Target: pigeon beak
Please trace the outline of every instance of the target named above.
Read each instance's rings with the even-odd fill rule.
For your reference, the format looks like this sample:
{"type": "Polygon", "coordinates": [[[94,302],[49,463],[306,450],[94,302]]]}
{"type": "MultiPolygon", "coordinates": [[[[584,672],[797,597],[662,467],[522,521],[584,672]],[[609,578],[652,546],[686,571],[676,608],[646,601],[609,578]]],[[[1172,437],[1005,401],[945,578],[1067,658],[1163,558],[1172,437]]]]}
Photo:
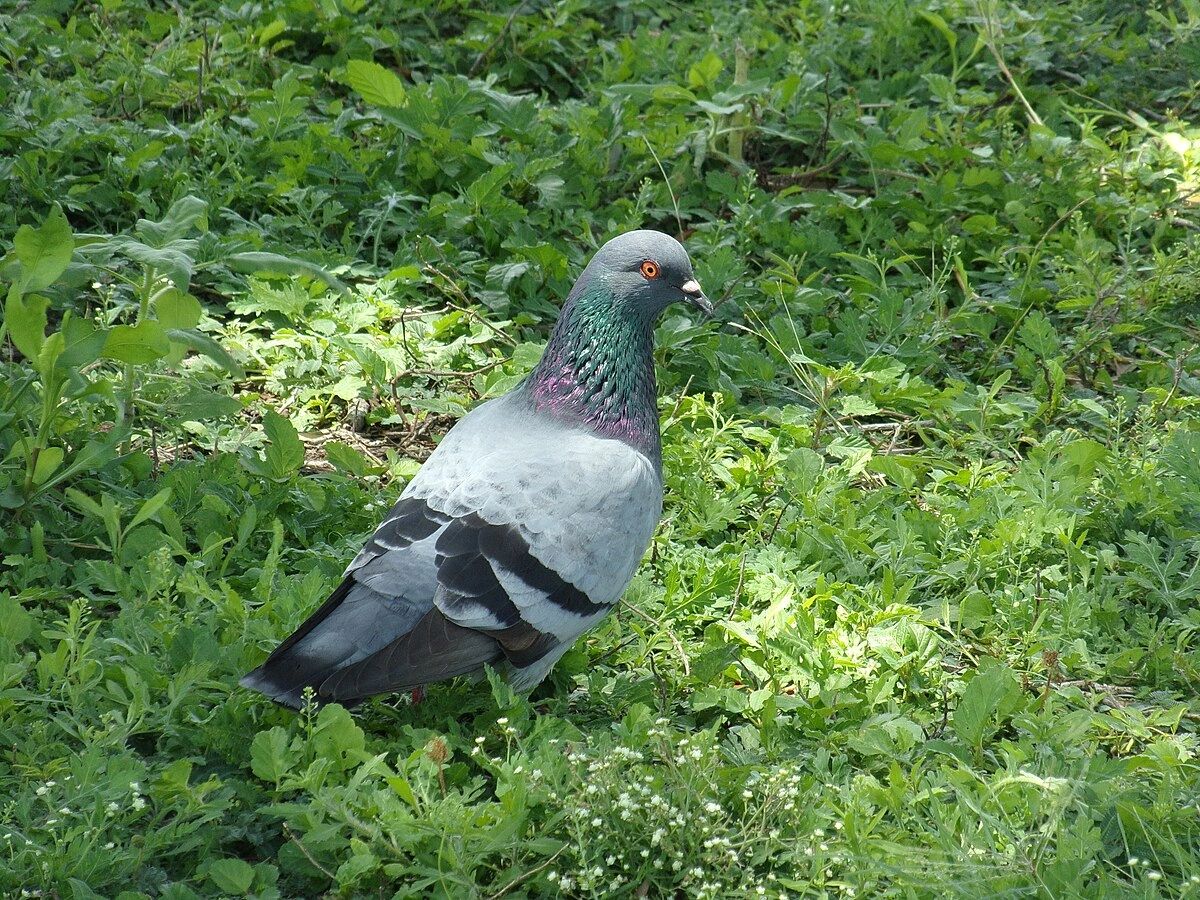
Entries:
{"type": "Polygon", "coordinates": [[[713,307],[711,303],[704,294],[698,282],[693,278],[684,283],[681,287],[686,302],[700,310],[708,317],[713,316],[713,307]]]}

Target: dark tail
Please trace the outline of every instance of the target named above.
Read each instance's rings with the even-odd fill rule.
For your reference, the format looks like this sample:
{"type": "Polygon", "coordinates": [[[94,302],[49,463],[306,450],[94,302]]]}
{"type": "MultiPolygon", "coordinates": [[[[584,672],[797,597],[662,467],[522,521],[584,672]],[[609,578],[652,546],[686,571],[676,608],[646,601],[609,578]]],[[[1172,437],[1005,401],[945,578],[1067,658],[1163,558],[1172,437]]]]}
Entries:
{"type": "Polygon", "coordinates": [[[303,708],[305,687],[313,687],[318,702],[337,702],[350,706],[373,694],[407,690],[481,669],[504,655],[498,640],[484,633],[457,625],[444,617],[437,608],[415,606],[401,597],[387,597],[348,576],[314,614],[272,652],[265,662],[240,680],[241,686],[260,692],[279,704],[295,709],[303,708]]]}

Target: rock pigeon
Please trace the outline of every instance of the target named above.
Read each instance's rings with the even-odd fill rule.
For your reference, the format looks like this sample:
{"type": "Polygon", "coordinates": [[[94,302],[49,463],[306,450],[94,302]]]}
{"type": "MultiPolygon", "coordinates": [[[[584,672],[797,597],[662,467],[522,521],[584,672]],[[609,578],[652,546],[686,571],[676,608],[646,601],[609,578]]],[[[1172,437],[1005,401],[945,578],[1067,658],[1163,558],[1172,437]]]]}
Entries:
{"type": "Polygon", "coordinates": [[[683,300],[710,316],[712,311],[681,244],[663,233],[639,229],[613,238],[594,255],[569,294],[542,357],[530,375],[508,394],[481,404],[451,428],[358,555],[326,602],[240,683],[284,705],[300,708],[305,687],[313,687],[318,702],[354,703],[374,694],[409,690],[418,698],[426,684],[496,666],[518,692],[534,688],[578,637],[601,621],[615,607],[647,548],[662,511],[661,445],[652,354],[654,322],[667,305],[683,300]]]}

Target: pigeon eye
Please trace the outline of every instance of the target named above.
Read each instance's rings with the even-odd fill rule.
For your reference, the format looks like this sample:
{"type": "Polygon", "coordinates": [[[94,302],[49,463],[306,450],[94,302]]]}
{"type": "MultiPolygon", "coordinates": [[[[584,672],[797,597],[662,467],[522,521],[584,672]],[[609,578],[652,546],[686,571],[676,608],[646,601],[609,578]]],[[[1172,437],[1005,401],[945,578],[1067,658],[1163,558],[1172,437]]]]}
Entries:
{"type": "Polygon", "coordinates": [[[641,274],[649,281],[658,277],[660,273],[660,269],[657,263],[647,260],[641,263],[640,270],[641,274]]]}

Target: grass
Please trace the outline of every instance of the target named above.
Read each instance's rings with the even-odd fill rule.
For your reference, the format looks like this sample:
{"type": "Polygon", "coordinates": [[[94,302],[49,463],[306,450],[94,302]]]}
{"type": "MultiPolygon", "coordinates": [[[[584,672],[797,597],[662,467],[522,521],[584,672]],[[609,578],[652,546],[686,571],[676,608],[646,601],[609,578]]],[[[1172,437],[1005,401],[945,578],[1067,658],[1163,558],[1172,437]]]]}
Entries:
{"type": "Polygon", "coordinates": [[[1199,897],[1200,265],[1199,10],[1194,2],[932,0],[658,5],[582,0],[493,5],[277,1],[158,8],[45,0],[0,13],[0,271],[6,294],[0,398],[0,892],[52,897],[565,896],[1199,897]],[[529,699],[499,683],[438,685],[418,708],[399,698],[290,714],[235,686],[313,608],[446,428],[478,399],[507,391],[533,366],[572,277],[605,237],[642,225],[684,235],[718,321],[670,312],[657,333],[667,499],[663,522],[619,612],[570,652],[529,699]]]}

